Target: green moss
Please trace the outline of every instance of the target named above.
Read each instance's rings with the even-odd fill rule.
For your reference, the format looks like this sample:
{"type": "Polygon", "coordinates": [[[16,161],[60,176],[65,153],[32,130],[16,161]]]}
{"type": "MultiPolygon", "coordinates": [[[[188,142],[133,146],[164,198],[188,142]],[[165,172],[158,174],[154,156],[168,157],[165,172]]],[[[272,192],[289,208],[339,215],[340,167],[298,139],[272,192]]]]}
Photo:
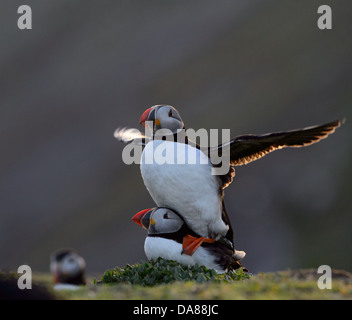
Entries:
{"type": "Polygon", "coordinates": [[[215,270],[207,268],[203,266],[185,266],[175,261],[158,258],[159,260],[129,265],[123,268],[117,267],[111,270],[106,270],[100,281],[94,281],[99,284],[106,283],[123,283],[146,286],[153,286],[159,284],[167,284],[176,281],[193,281],[200,283],[211,281],[214,282],[225,282],[242,280],[250,278],[250,275],[244,272],[242,268],[235,271],[228,272],[223,274],[218,274],[215,270]]]}

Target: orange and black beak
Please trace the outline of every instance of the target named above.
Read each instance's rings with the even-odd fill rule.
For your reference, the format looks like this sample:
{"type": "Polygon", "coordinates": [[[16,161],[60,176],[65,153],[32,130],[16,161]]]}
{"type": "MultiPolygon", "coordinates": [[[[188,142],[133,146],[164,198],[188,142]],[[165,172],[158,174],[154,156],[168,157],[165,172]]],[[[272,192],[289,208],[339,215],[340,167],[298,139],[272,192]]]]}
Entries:
{"type": "Polygon", "coordinates": [[[155,120],[156,107],[152,107],[148,109],[142,114],[142,115],[140,119],[140,124],[144,127],[146,126],[145,122],[149,121],[154,122],[155,120]]]}
{"type": "Polygon", "coordinates": [[[154,208],[149,208],[151,209],[146,209],[139,212],[133,216],[132,221],[136,223],[142,227],[143,228],[148,230],[150,222],[150,216],[154,208]]]}

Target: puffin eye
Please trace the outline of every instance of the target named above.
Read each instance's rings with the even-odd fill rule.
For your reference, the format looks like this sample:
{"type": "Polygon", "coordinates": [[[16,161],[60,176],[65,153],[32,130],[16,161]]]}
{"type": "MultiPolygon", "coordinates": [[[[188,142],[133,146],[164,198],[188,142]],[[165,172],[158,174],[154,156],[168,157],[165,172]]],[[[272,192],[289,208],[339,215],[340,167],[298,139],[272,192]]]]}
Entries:
{"type": "Polygon", "coordinates": [[[164,219],[169,219],[168,214],[166,212],[163,216],[164,219]]]}
{"type": "Polygon", "coordinates": [[[172,110],[171,108],[168,114],[169,117],[172,117],[172,110]]]}

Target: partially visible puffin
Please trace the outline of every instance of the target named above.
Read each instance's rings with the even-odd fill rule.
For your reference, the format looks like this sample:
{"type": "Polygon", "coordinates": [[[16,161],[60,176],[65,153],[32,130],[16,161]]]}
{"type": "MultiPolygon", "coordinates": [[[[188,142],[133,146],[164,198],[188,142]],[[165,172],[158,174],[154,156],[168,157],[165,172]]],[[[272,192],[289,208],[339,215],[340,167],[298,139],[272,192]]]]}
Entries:
{"type": "MultiPolygon", "coordinates": [[[[142,210],[132,218],[133,221],[148,230],[148,235],[145,241],[144,248],[146,255],[149,260],[156,260],[160,257],[169,260],[173,260],[186,265],[193,265],[197,264],[213,269],[219,273],[223,273],[243,267],[239,260],[243,259],[245,255],[244,251],[233,250],[231,245],[226,242],[205,238],[200,236],[191,230],[183,219],[181,215],[170,209],[166,208],[157,207],[155,208],[142,210]]],[[[244,268],[245,272],[248,269],[244,268]]]]}
{"type": "Polygon", "coordinates": [[[72,249],[60,249],[51,254],[50,259],[50,271],[52,272],[54,280],[54,289],[58,290],[65,289],[71,290],[77,289],[79,285],[86,285],[85,274],[86,262],[79,254],[72,249]]]}
{"type": "Polygon", "coordinates": [[[223,237],[233,244],[233,230],[225,208],[223,199],[224,193],[223,189],[227,187],[232,181],[235,173],[234,166],[247,164],[264,156],[270,152],[287,147],[300,147],[309,145],[324,139],[342,124],[344,120],[335,121],[325,124],[284,132],[278,132],[261,135],[244,135],[236,137],[228,142],[216,147],[200,147],[185,136],[183,143],[177,142],[178,134],[184,134],[185,127],[179,112],[173,107],[169,105],[156,105],[144,111],[139,123],[155,133],[167,128],[173,137],[167,141],[159,140],[165,138],[164,132],[159,136],[153,136],[151,141],[150,137],[145,136],[135,129],[116,129],[114,136],[124,142],[130,142],[134,140],[145,145],[141,161],[141,172],[145,185],[158,207],[166,207],[180,213],[191,229],[201,236],[218,240],[223,237]],[[217,166],[211,162],[211,155],[229,152],[229,170],[226,174],[214,176],[212,169],[217,166]],[[150,161],[150,155],[154,156],[153,160],[162,160],[162,153],[156,151],[164,150],[174,150],[174,164],[163,163],[162,161],[150,161]],[[177,160],[182,159],[192,160],[182,164],[177,160]]]}

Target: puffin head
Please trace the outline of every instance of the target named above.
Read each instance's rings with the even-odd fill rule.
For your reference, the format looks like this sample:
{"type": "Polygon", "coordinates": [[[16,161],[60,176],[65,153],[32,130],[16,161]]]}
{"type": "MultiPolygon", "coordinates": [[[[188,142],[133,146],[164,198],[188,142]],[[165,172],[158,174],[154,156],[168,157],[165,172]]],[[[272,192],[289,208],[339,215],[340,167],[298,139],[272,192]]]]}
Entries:
{"type": "Polygon", "coordinates": [[[53,274],[54,278],[54,283],[70,284],[74,284],[78,285],[81,284],[85,284],[84,276],[86,264],[84,258],[77,254],[74,250],[70,249],[62,249],[53,253],[50,258],[50,269],[53,274]]]}
{"type": "Polygon", "coordinates": [[[184,129],[184,124],[180,115],[176,108],[169,105],[155,105],[145,111],[142,115],[140,119],[140,124],[145,127],[149,124],[145,123],[149,121],[153,123],[153,127],[149,129],[151,129],[155,132],[160,129],[168,129],[173,133],[177,133],[180,129],[184,129]]]}
{"type": "Polygon", "coordinates": [[[184,224],[184,220],[176,213],[172,210],[167,208],[159,207],[143,210],[136,214],[132,219],[135,222],[144,228],[148,230],[148,234],[154,234],[173,233],[178,231],[184,224]]]}

